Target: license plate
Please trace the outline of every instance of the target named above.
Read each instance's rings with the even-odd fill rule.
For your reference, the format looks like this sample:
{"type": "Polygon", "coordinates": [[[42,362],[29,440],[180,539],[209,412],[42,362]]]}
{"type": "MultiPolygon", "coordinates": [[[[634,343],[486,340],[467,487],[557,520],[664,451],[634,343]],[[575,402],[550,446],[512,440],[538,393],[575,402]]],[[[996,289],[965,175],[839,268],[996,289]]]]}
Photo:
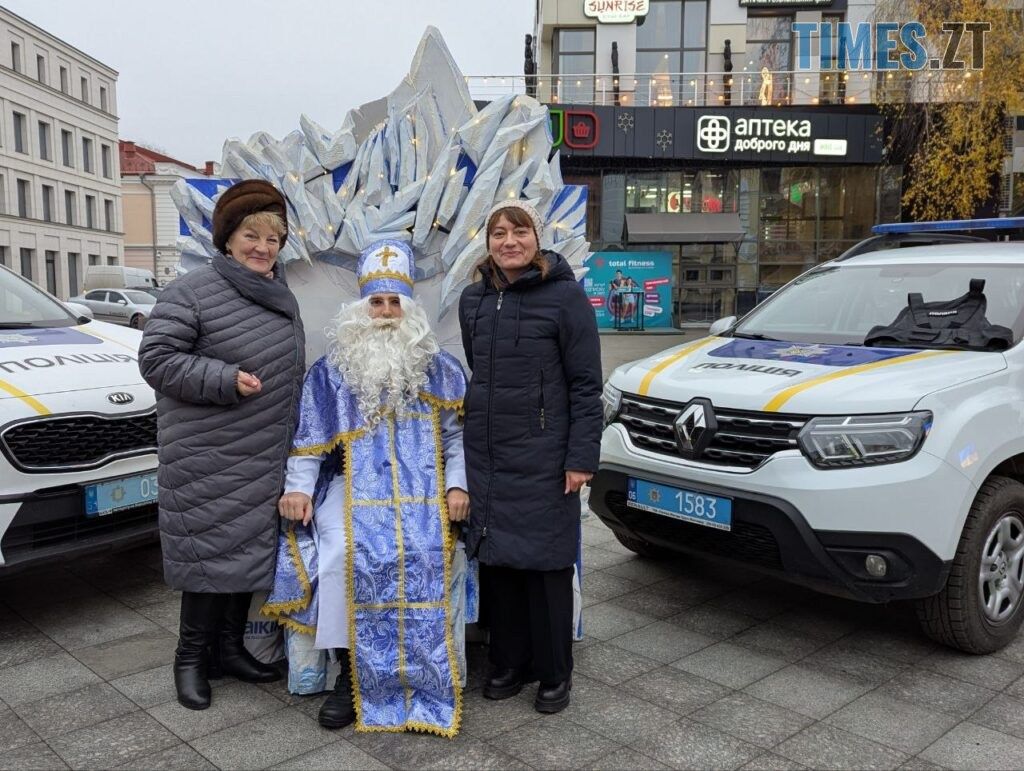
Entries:
{"type": "Polygon", "coordinates": [[[692,491],[649,482],[640,479],[628,478],[627,505],[637,509],[725,531],[731,531],[732,499],[699,493],[692,491]]]}
{"type": "Polygon", "coordinates": [[[85,513],[87,517],[95,517],[104,516],[118,511],[137,507],[156,502],[158,495],[157,474],[154,472],[90,484],[84,486],[85,513]]]}

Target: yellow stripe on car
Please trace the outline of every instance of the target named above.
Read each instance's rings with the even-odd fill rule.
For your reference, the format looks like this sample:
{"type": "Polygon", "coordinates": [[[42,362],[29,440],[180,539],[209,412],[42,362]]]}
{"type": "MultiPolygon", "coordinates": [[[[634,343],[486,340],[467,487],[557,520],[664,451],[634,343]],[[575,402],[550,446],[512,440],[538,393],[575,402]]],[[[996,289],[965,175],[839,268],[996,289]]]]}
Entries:
{"type": "Polygon", "coordinates": [[[685,347],[674,354],[667,357],[651,368],[642,380],[639,389],[639,395],[646,396],[653,381],[659,374],[691,353],[710,344],[720,342],[720,338],[716,337],[710,337],[698,341],[685,347]]]}
{"type": "Polygon", "coordinates": [[[114,344],[119,345],[137,354],[138,350],[138,346],[133,346],[102,334],[92,329],[87,329],[82,326],[77,326],[76,329],[83,333],[114,344]]]}
{"type": "Polygon", "coordinates": [[[5,391],[23,402],[41,415],[48,415],[52,412],[42,404],[35,398],[11,384],[0,379],[0,390],[5,391]]]}
{"type": "Polygon", "coordinates": [[[869,371],[893,365],[911,362],[951,353],[951,351],[926,351],[850,367],[818,377],[782,390],[763,406],[763,411],[776,412],[793,397],[802,392],[819,385],[839,379],[869,371]]]}

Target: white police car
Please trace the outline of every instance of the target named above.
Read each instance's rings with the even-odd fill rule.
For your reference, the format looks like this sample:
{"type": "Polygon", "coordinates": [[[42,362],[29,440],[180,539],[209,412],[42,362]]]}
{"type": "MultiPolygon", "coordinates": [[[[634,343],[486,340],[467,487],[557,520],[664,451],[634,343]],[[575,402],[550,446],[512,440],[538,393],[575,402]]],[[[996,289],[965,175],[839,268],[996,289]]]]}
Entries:
{"type": "Polygon", "coordinates": [[[626,546],[641,554],[658,555],[679,551],[713,555],[827,592],[871,602],[914,599],[924,632],[944,643],[976,654],[997,650],[1014,638],[1024,616],[1024,351],[1024,245],[941,232],[949,228],[1024,227],[1024,219],[875,227],[879,236],[802,275],[740,321],[726,319],[713,325],[710,336],[615,369],[604,387],[606,421],[599,472],[593,481],[589,505],[626,546]],[[955,321],[971,305],[974,327],[955,321]],[[921,312],[906,324],[910,306],[921,312]]]}
{"type": "Polygon", "coordinates": [[[66,306],[10,270],[0,267],[0,575],[16,566],[153,538],[156,528],[156,422],[154,394],[138,373],[137,355],[141,332],[74,316],[66,306]]]}

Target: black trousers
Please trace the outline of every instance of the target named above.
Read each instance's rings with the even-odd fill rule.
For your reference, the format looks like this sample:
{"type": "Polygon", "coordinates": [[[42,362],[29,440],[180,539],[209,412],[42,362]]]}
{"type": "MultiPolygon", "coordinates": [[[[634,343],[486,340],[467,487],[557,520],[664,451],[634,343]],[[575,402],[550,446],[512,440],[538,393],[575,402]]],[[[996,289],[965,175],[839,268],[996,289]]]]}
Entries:
{"type": "Polygon", "coordinates": [[[572,567],[551,571],[520,570],[511,568],[481,565],[482,598],[490,628],[490,661],[497,668],[518,668],[529,680],[538,679],[542,684],[553,685],[568,679],[572,671],[572,616],[573,612],[572,567]]]}

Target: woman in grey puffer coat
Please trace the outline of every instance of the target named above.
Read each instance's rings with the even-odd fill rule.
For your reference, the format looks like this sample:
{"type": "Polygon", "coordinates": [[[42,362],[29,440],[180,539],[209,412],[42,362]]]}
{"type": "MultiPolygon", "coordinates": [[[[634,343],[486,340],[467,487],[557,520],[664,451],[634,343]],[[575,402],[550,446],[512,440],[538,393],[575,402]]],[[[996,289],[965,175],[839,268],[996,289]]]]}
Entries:
{"type": "Polygon", "coordinates": [[[208,678],[228,674],[252,683],[279,679],[279,671],[257,661],[244,649],[243,640],[252,591],[269,589],[273,581],[278,525],[277,509],[304,371],[304,335],[297,304],[276,257],[287,236],[285,198],[268,182],[249,179],[230,188],[218,199],[213,218],[214,243],[220,251],[209,265],[190,272],[164,289],[146,325],[139,355],[140,370],[145,380],[158,392],[159,514],[165,578],[171,588],[182,591],[179,640],[174,669],[178,701],[190,709],[205,709],[211,703],[208,678]]]}

